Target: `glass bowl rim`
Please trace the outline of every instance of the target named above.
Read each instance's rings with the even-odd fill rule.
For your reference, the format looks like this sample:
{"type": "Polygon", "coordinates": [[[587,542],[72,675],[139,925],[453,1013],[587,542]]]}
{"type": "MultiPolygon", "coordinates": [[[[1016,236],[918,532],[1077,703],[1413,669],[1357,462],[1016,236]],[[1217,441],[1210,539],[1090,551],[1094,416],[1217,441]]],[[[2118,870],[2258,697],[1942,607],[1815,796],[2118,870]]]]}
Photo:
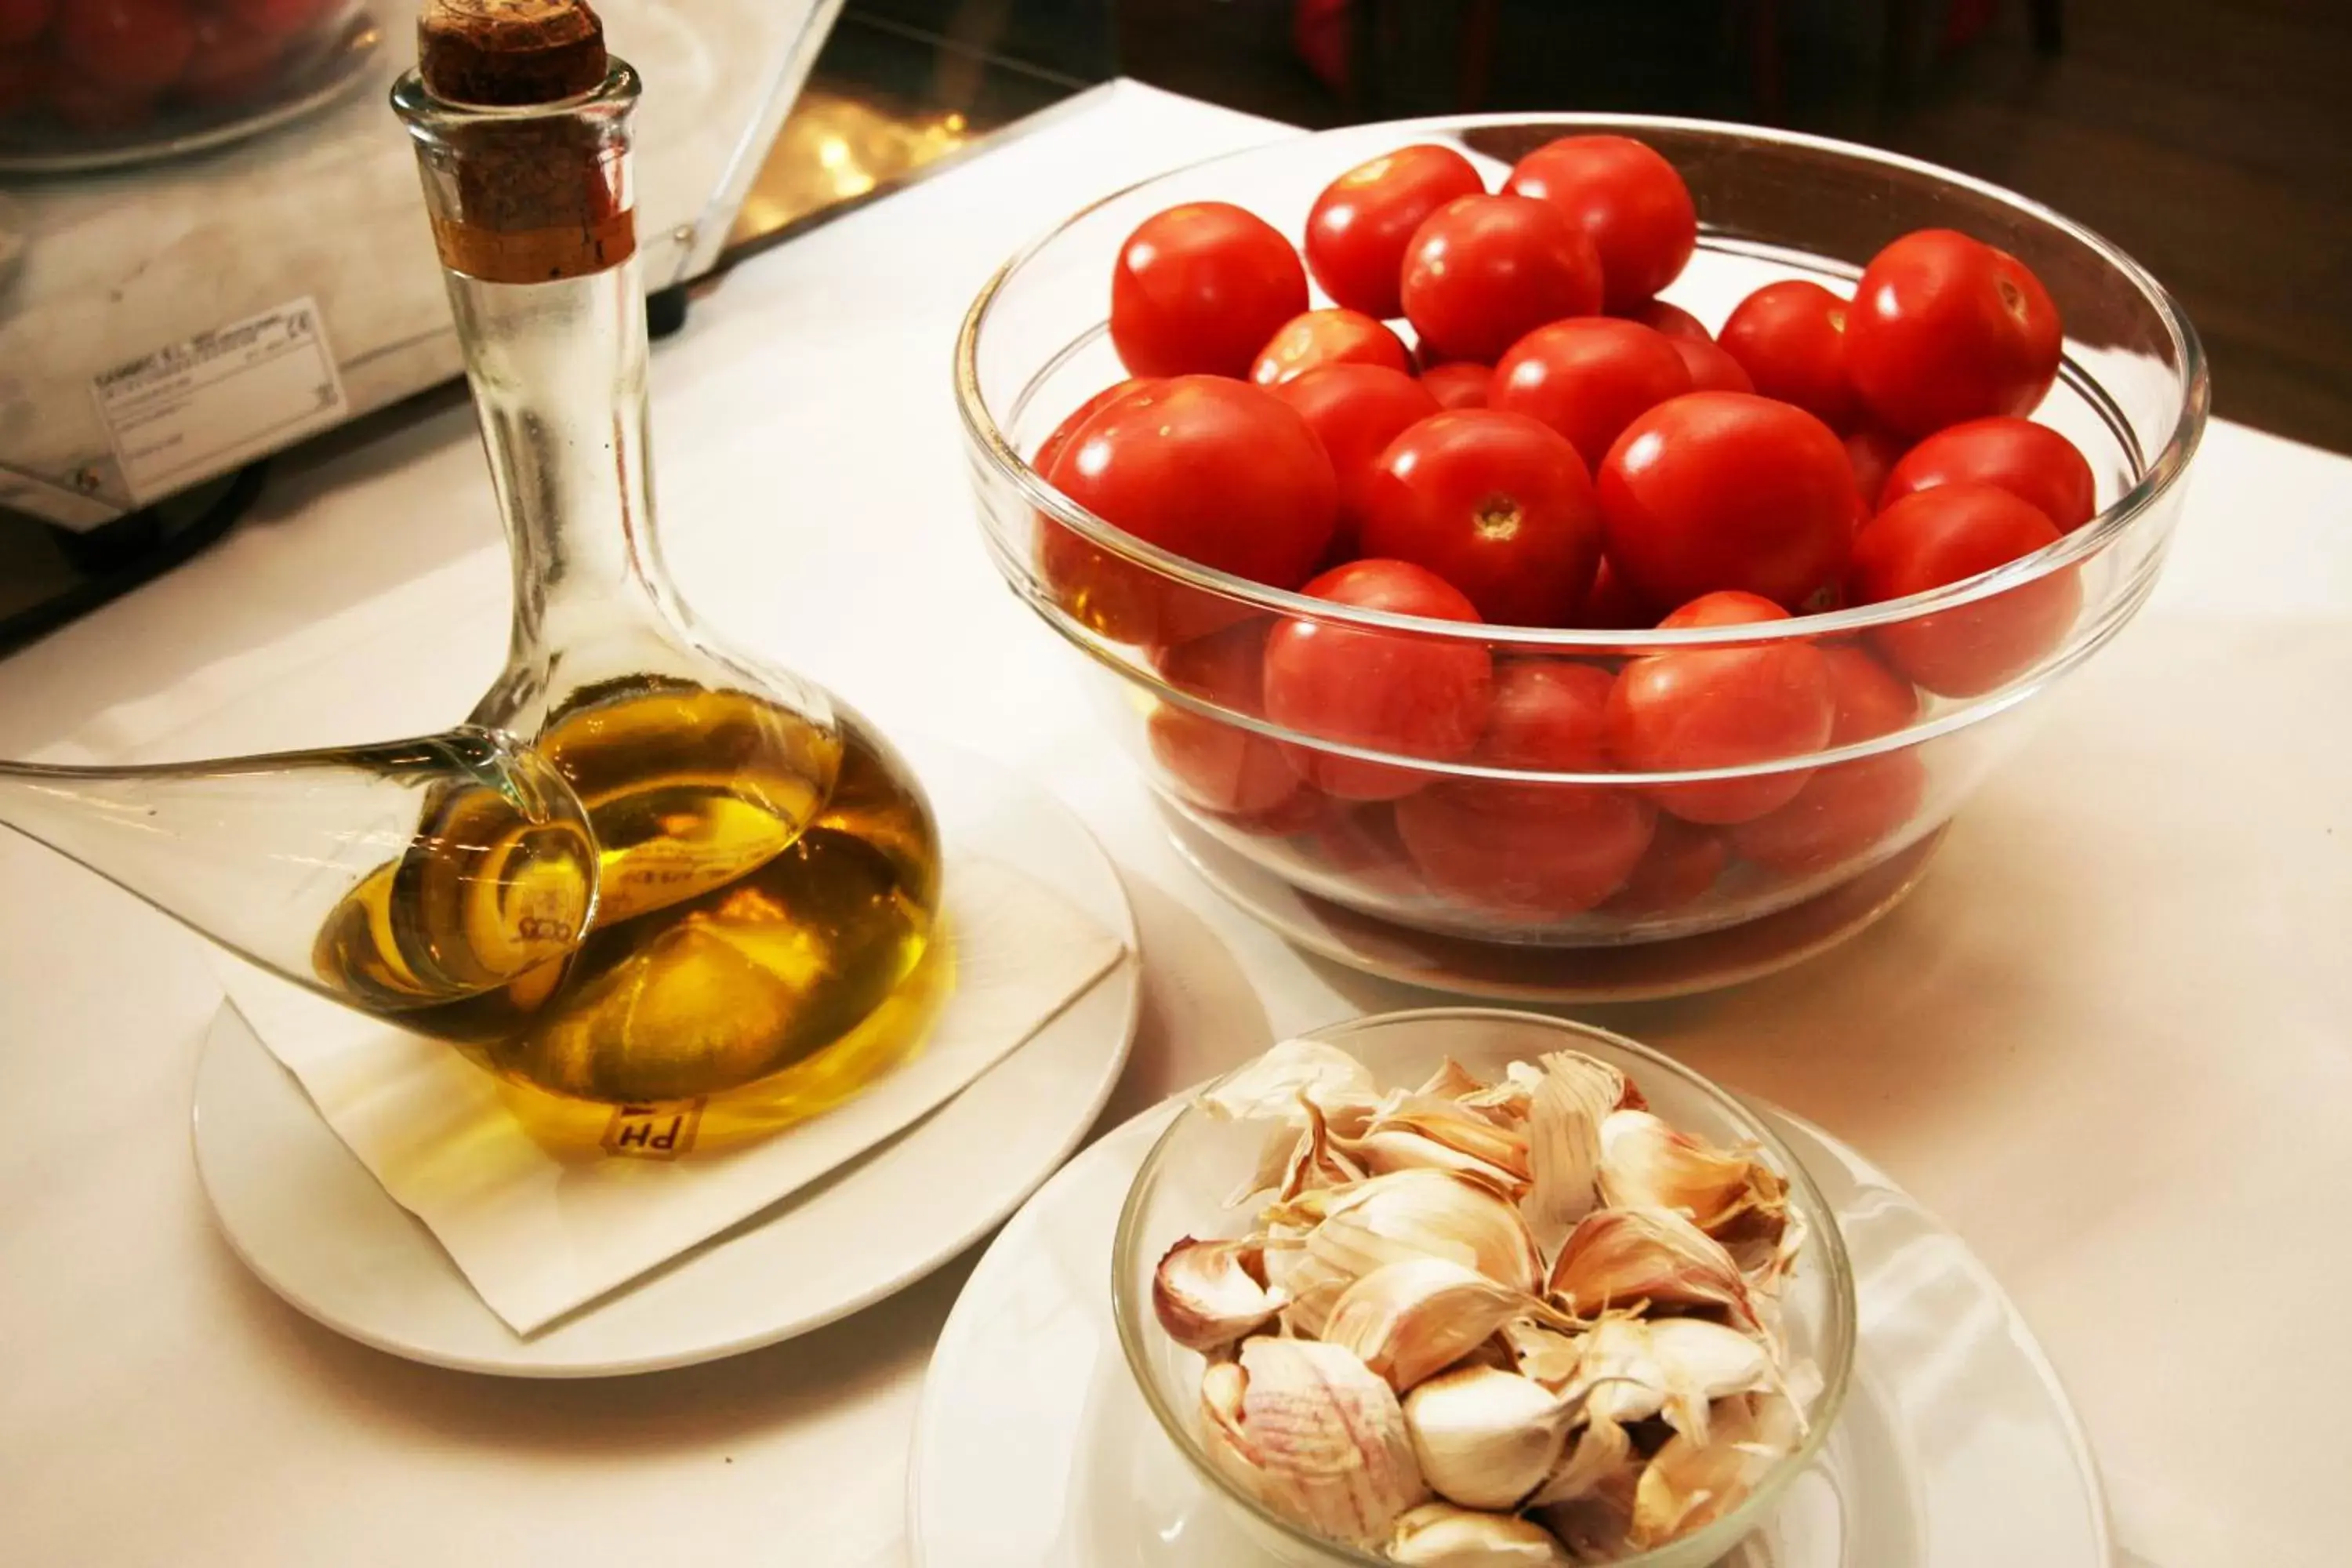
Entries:
{"type": "Polygon", "coordinates": [[[1832,138],[1733,122],[1679,117],[1595,113],[1504,112],[1382,121],[1306,133],[1202,159],[1138,180],[1085,205],[1019,249],[990,275],[959,328],[953,360],[955,398],[966,438],[1028,506],[1080,535],[1087,542],[1159,576],[1251,608],[1290,617],[1563,656],[1622,656],[1730,644],[1751,645],[1855,633],[1963,606],[2034,582],[2091,559],[2113,544],[2181,480],[2200,441],[2210,411],[2210,376],[2200,340],[2174,295],[2131,257],[2103,236],[2047,206],[2001,186],[1926,161],[1832,138]],[[1444,621],[1339,604],[1274,587],[1199,564],[1129,534],[1054,490],[1012,446],[981,390],[977,363],[982,332],[1005,286],[1035,257],[1093,213],[1157,184],[1229,163],[1378,131],[1409,140],[1478,130],[1529,127],[1586,132],[1668,131],[1734,142],[1762,142],[1923,176],[1972,192],[2060,231],[2091,250],[2151,304],[2173,345],[2183,390],[2171,435],[2130,488],[2095,517],[2042,550],[1961,581],[1895,600],[1769,622],[1721,626],[1602,631],[1444,621]]]}
{"type": "MultiPolygon", "coordinates": [[[[1832,1337],[1843,1352],[1822,1369],[1823,1387],[1811,1408],[1805,1436],[1732,1511],[1697,1531],[1642,1553],[1613,1560],[1607,1568],[1643,1568],[1668,1552],[1727,1552],[1757,1526],[1765,1510],[1817,1460],[1842,1415],[1852,1383],[1859,1340],[1859,1310],[1850,1257],[1829,1201],[1802,1163],[1752,1107],[1714,1080],[1652,1047],[1590,1023],[1521,1009],[1470,1006],[1438,1006],[1359,1016],[1304,1032],[1296,1037],[1343,1046],[1350,1035],[1394,1025],[1499,1019],[1535,1026],[1579,1039],[1601,1042],[1643,1062],[1643,1068],[1676,1079],[1717,1105],[1776,1162],[1811,1226],[1805,1252],[1827,1269],[1832,1337]]],[[[1164,1163],[1175,1136],[1191,1118],[1205,1116],[1197,1097],[1235,1069],[1230,1069],[1178,1094],[1178,1111],[1154,1139],[1123,1196],[1110,1252],[1112,1316],[1128,1371],[1161,1429],[1193,1469],[1221,1494],[1279,1533],[1345,1563],[1380,1568],[1389,1560],[1313,1532],[1241,1491],[1208,1462],[1186,1413],[1171,1410],[1150,1371],[1139,1332],[1153,1313],[1128,1287],[1141,1236],[1141,1198],[1164,1163]]]]}

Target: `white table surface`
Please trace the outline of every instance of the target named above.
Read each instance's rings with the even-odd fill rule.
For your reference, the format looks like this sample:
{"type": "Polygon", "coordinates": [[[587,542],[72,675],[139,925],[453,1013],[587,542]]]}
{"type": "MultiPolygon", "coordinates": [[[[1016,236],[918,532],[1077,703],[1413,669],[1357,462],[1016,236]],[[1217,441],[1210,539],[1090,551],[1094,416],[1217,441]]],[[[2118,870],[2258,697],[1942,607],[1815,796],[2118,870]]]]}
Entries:
{"type": "MultiPolygon", "coordinates": [[[[1785,975],[1712,996],[1597,1015],[1845,1137],[1950,1219],[2009,1285],[2071,1385],[2105,1467],[2124,1545],[2160,1568],[2333,1568],[2352,1535],[2346,1201],[2352,1196],[2352,750],[2343,725],[2352,668],[2352,461],[2217,424],[2199,462],[2184,534],[2156,602],[2052,703],[2054,721],[1968,808],[1920,893],[1863,939],[1785,975]]],[[[315,1327],[247,1277],[213,1230],[185,1131],[195,1047],[219,998],[201,943],[125,895],[23,839],[0,834],[0,1046],[12,1113],[0,1145],[0,1560],[14,1564],[522,1565],[722,1562],[852,1568],[903,1563],[903,1463],[919,1376],[968,1258],[887,1304],[800,1342],[690,1372],[600,1384],[513,1384],[404,1364],[315,1327]]],[[[1131,770],[1087,718],[1071,656],[995,583],[971,523],[947,374],[952,327],[995,261],[1082,197],[1196,156],[1288,133],[1277,127],[1125,84],[1096,94],[964,166],[799,239],[739,270],[656,355],[656,424],[667,552],[687,595],[730,635],[835,687],[888,728],[926,729],[1029,771],[1083,813],[1123,866],[1147,944],[1145,1024],[1114,1120],[1290,1030],[1430,998],[1301,956],[1219,902],[1163,841],[1131,770]]],[[[467,707],[502,651],[507,567],[468,413],[446,398],[288,460],[257,519],[172,577],[0,665],[0,755],[79,761],[366,739],[437,727],[467,707]]]]}

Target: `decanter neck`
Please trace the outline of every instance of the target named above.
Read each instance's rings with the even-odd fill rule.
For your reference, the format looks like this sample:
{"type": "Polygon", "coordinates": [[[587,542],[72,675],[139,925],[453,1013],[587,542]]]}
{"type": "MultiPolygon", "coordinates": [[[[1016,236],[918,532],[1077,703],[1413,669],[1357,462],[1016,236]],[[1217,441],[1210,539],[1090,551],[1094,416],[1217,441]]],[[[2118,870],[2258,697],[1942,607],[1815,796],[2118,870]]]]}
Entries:
{"type": "MultiPolygon", "coordinates": [[[[584,64],[602,72],[593,87],[547,101],[514,101],[502,88],[538,80],[496,74],[496,54],[467,53],[436,79],[435,66],[452,58],[427,28],[425,64],[395,87],[394,103],[415,142],[426,200],[512,557],[516,602],[510,673],[544,664],[550,653],[637,628],[655,633],[677,613],[655,536],[648,451],[648,356],[642,279],[635,242],[630,126],[640,84],[628,65],[596,52],[584,64]],[[441,94],[454,80],[489,101],[453,102],[441,94]]],[[[533,47],[514,57],[538,69],[548,51],[533,47]]]]}
{"type": "Polygon", "coordinates": [[[656,538],[649,475],[647,342],[638,265],[634,257],[619,266],[574,279],[523,285],[487,282],[453,272],[447,280],[493,481],[509,541],[514,574],[514,661],[520,666],[536,650],[577,645],[631,618],[662,619],[670,592],[656,538]]]}

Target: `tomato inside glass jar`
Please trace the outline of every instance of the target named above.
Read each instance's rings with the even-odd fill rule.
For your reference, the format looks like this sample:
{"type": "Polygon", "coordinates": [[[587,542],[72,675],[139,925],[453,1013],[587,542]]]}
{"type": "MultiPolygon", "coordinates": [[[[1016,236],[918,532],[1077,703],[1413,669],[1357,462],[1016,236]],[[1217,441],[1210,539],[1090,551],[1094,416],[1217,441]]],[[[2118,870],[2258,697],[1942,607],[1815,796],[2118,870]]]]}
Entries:
{"type": "MultiPolygon", "coordinates": [[[[1088,416],[1055,452],[1045,479],[1072,501],[1137,539],[1216,571],[1276,588],[1298,587],[1325,558],[1337,524],[1338,486],[1330,462],[1301,416],[1275,395],[1244,382],[1205,374],[1156,380],[1113,398],[1088,416]]],[[[1223,596],[1123,559],[1047,518],[1038,534],[1039,566],[1061,603],[1082,622],[1116,641],[1164,646],[1206,635],[1247,615],[1247,609],[1223,596]]]]}
{"type": "MultiPolygon", "coordinates": [[[[1620,889],[1643,857],[1653,833],[1655,810],[1633,792],[1603,784],[1449,779],[1396,803],[1396,829],[1429,888],[1465,904],[1517,918],[1559,919],[1590,910],[1620,889]]],[[[1610,769],[1605,715],[1612,678],[1598,668],[1560,659],[1507,661],[1496,670],[1489,721],[1471,760],[1488,766],[1532,772],[1593,773],[1610,769]]]]}
{"type": "MultiPolygon", "coordinates": [[[[1486,647],[1468,639],[1299,618],[1280,623],[1270,638],[1265,658],[1265,710],[1272,721],[1305,734],[1383,753],[1441,762],[1459,761],[1472,751],[1485,728],[1493,695],[1493,663],[1486,647]]],[[[1481,618],[1466,597],[1434,574],[1402,561],[1362,560],[1336,568],[1306,585],[1305,594],[1338,604],[1419,619],[1477,624],[1481,618]]],[[[1433,782],[1430,773],[1296,745],[1289,750],[1293,764],[1310,784],[1340,799],[1370,801],[1402,799],[1433,782]]]]}
{"type": "Polygon", "coordinates": [[[96,91],[130,96],[158,94],[176,82],[194,51],[195,31],[193,13],[182,0],[72,0],[57,13],[53,37],[59,62],[96,91]]]}

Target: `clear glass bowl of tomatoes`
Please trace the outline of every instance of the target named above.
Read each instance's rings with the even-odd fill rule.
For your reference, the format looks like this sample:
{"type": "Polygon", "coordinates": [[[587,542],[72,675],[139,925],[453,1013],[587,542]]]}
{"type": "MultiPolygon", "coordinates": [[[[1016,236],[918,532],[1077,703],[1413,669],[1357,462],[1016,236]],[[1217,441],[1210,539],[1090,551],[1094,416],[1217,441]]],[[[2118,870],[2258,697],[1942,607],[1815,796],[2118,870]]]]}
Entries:
{"type": "Polygon", "coordinates": [[[1744,126],[1560,114],[1433,120],[1308,135],[1171,173],[1092,205],[1007,262],[971,306],[957,346],[958,395],[987,543],[1008,584],[1085,658],[1102,713],[1170,812],[1301,893],[1423,932],[1562,948],[1666,942],[1725,931],[1823,898],[1927,844],[2025,734],[2045,692],[2116,635],[2154,587],[2207,412],[2208,380],[2193,330],[2163,286],[2108,242],[2036,203],[1949,171],[1845,143],[1744,126]]]}
{"type": "Polygon", "coordinates": [[[0,0],[0,160],[15,168],[66,170],[98,167],[212,145],[326,100],[356,81],[377,37],[362,0],[0,0]]]}

